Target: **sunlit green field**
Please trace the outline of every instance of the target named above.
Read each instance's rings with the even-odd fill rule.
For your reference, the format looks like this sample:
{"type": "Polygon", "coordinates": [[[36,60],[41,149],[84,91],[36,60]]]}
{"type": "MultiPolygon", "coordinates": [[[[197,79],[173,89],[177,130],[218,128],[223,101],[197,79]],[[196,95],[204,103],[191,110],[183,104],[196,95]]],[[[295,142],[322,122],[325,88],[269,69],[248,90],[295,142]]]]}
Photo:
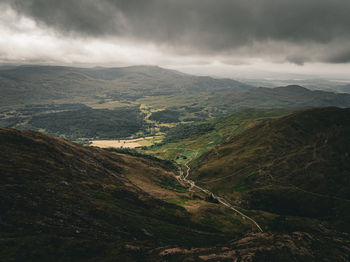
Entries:
{"type": "MultiPolygon", "coordinates": [[[[285,110],[279,110],[245,110],[237,112],[227,117],[215,118],[206,121],[203,123],[208,123],[213,126],[213,130],[202,135],[189,137],[185,139],[180,139],[177,141],[166,143],[156,143],[146,148],[138,149],[144,153],[150,154],[163,159],[175,160],[179,163],[183,164],[197,157],[223,143],[229,138],[236,135],[249,128],[254,126],[267,119],[276,118],[284,115],[291,111],[285,110]]],[[[195,126],[197,124],[191,124],[195,126]]]]}

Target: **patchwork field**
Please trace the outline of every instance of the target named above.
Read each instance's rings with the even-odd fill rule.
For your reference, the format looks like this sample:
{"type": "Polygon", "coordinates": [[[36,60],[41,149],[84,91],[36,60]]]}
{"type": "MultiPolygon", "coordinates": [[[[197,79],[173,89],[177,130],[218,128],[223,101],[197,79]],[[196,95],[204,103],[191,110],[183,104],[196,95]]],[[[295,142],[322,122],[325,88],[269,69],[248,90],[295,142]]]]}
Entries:
{"type": "Polygon", "coordinates": [[[161,136],[156,136],[152,137],[148,137],[135,139],[125,140],[92,140],[91,142],[91,146],[94,146],[102,148],[131,148],[131,149],[144,146],[148,146],[153,144],[161,140],[161,136]]]}
{"type": "Polygon", "coordinates": [[[291,112],[291,110],[274,109],[270,110],[260,110],[250,109],[248,110],[241,110],[227,117],[215,118],[206,121],[187,124],[182,124],[170,129],[165,135],[163,140],[146,148],[138,149],[144,153],[156,156],[156,157],[164,159],[173,160],[180,164],[182,164],[199,157],[204,153],[223,143],[229,138],[239,134],[245,130],[250,128],[268,119],[277,118],[291,112]]]}

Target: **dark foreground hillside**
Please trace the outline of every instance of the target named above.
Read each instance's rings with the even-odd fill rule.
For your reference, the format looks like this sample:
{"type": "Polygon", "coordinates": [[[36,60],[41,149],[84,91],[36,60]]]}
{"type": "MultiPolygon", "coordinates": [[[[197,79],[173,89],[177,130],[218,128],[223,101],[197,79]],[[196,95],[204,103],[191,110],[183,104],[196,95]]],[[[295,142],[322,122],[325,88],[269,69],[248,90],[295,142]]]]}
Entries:
{"type": "Polygon", "coordinates": [[[140,252],[146,257],[148,249],[175,244],[186,247],[213,245],[228,240],[225,236],[211,228],[191,222],[189,215],[184,209],[152,197],[130,181],[127,176],[131,174],[141,176],[157,176],[172,177],[172,172],[164,163],[154,160],[79,146],[62,139],[54,138],[37,132],[0,129],[0,256],[2,261],[21,261],[76,260],[85,261],[117,258],[121,261],[136,260],[140,252]]]}
{"type": "MultiPolygon", "coordinates": [[[[273,218],[264,224],[265,233],[253,233],[245,232],[232,234],[218,230],[215,224],[222,222],[205,220],[196,221],[191,213],[176,205],[167,203],[156,197],[155,188],[145,184],[145,177],[152,181],[160,177],[169,181],[173,178],[174,170],[170,164],[150,157],[128,155],[80,146],[67,141],[31,131],[19,131],[11,129],[0,129],[0,260],[5,261],[323,261],[349,261],[350,243],[348,235],[320,226],[316,229],[308,230],[284,230],[285,221],[273,218]],[[266,226],[272,222],[277,226],[273,227],[266,226]]],[[[225,216],[225,212],[217,208],[210,211],[225,216]]],[[[270,216],[264,213],[265,220],[270,216]]],[[[237,222],[236,227],[242,226],[237,222]]]]}

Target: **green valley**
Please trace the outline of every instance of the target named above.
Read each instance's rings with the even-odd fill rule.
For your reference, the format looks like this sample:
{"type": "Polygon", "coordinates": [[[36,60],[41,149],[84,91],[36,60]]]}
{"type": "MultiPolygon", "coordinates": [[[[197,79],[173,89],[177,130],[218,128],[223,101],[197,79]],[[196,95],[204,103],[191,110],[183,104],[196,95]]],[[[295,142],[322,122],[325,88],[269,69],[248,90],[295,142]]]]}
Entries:
{"type": "Polygon", "coordinates": [[[189,124],[181,124],[167,131],[162,142],[146,148],[141,149],[141,151],[164,159],[175,160],[180,163],[186,162],[194,157],[198,157],[209,150],[223,143],[228,139],[257,124],[267,119],[276,118],[288,114],[291,110],[282,109],[262,110],[251,109],[247,110],[241,110],[226,117],[214,118],[206,121],[189,124]]]}
{"type": "Polygon", "coordinates": [[[349,173],[350,95],[320,91],[312,91],[296,85],[273,88],[258,88],[232,80],[193,76],[157,67],[141,66],[122,68],[82,68],[30,66],[6,68],[0,71],[0,86],[3,95],[0,99],[0,157],[0,257],[10,261],[45,261],[50,260],[71,261],[231,261],[232,256],[241,261],[345,261],[350,259],[350,186],[349,173]]]}

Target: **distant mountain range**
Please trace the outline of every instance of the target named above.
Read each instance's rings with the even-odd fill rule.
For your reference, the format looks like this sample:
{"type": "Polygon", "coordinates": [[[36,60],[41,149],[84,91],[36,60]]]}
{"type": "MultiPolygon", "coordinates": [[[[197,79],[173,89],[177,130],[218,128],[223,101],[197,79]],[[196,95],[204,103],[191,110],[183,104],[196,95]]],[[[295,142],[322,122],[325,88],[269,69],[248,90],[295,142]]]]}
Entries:
{"type": "Polygon", "coordinates": [[[345,84],[343,85],[339,85],[334,87],[334,90],[339,91],[337,92],[350,93],[350,84],[345,84]]]}
{"type": "Polygon", "coordinates": [[[78,101],[82,103],[95,102],[100,102],[104,99],[108,99],[133,101],[146,96],[166,96],[185,93],[211,91],[236,90],[241,90],[247,88],[251,88],[251,86],[229,79],[215,79],[208,77],[200,77],[188,75],[175,71],[153,66],[136,66],[120,68],[84,68],[66,67],[34,66],[23,66],[19,67],[0,71],[0,86],[2,93],[0,100],[0,106],[9,105],[11,106],[16,105],[36,103],[49,103],[53,100],[59,102],[63,100],[70,103],[78,101]]]}
{"type": "Polygon", "coordinates": [[[149,135],[167,128],[163,126],[156,126],[155,121],[164,124],[174,124],[182,122],[193,122],[215,117],[226,116],[238,110],[250,108],[261,109],[291,109],[311,107],[323,107],[327,106],[350,107],[350,94],[344,94],[321,91],[313,91],[297,85],[292,85],[274,88],[255,87],[233,80],[194,76],[154,66],[136,66],[120,68],[86,68],[43,66],[22,66],[0,70],[0,127],[40,130],[59,136],[63,136],[73,140],[81,138],[122,138],[134,135],[149,135]],[[119,112],[128,112],[123,115],[119,112]]]}
{"type": "Polygon", "coordinates": [[[290,108],[313,107],[333,106],[344,107],[349,107],[350,95],[348,94],[338,94],[330,92],[316,90],[312,91],[301,86],[295,85],[288,85],[290,86],[285,86],[273,88],[265,88],[261,87],[252,89],[234,94],[231,96],[222,97],[223,104],[234,104],[238,108],[290,108]]]}
{"type": "Polygon", "coordinates": [[[350,93],[349,84],[349,80],[347,79],[340,80],[334,79],[335,80],[330,79],[314,78],[307,77],[301,75],[300,77],[296,76],[292,77],[292,76],[285,78],[279,79],[278,77],[269,79],[239,79],[239,81],[255,86],[272,88],[280,86],[293,85],[297,85],[305,87],[308,89],[339,93],[350,93]]]}
{"type": "Polygon", "coordinates": [[[205,106],[204,102],[212,108],[212,113],[231,112],[239,108],[297,107],[316,106],[334,106],[345,107],[350,106],[350,94],[334,94],[330,92],[308,90],[299,86],[292,86],[276,88],[258,88],[230,79],[216,79],[209,77],[192,76],[175,71],[153,66],[138,66],[119,68],[84,68],[37,66],[24,66],[0,71],[0,86],[2,94],[0,101],[0,106],[20,106],[24,104],[63,103],[103,104],[111,101],[143,103],[148,101],[141,99],[150,97],[179,98],[170,106],[175,107],[187,106],[196,108],[205,106]],[[198,98],[197,104],[192,102],[194,95],[198,98]]]}

